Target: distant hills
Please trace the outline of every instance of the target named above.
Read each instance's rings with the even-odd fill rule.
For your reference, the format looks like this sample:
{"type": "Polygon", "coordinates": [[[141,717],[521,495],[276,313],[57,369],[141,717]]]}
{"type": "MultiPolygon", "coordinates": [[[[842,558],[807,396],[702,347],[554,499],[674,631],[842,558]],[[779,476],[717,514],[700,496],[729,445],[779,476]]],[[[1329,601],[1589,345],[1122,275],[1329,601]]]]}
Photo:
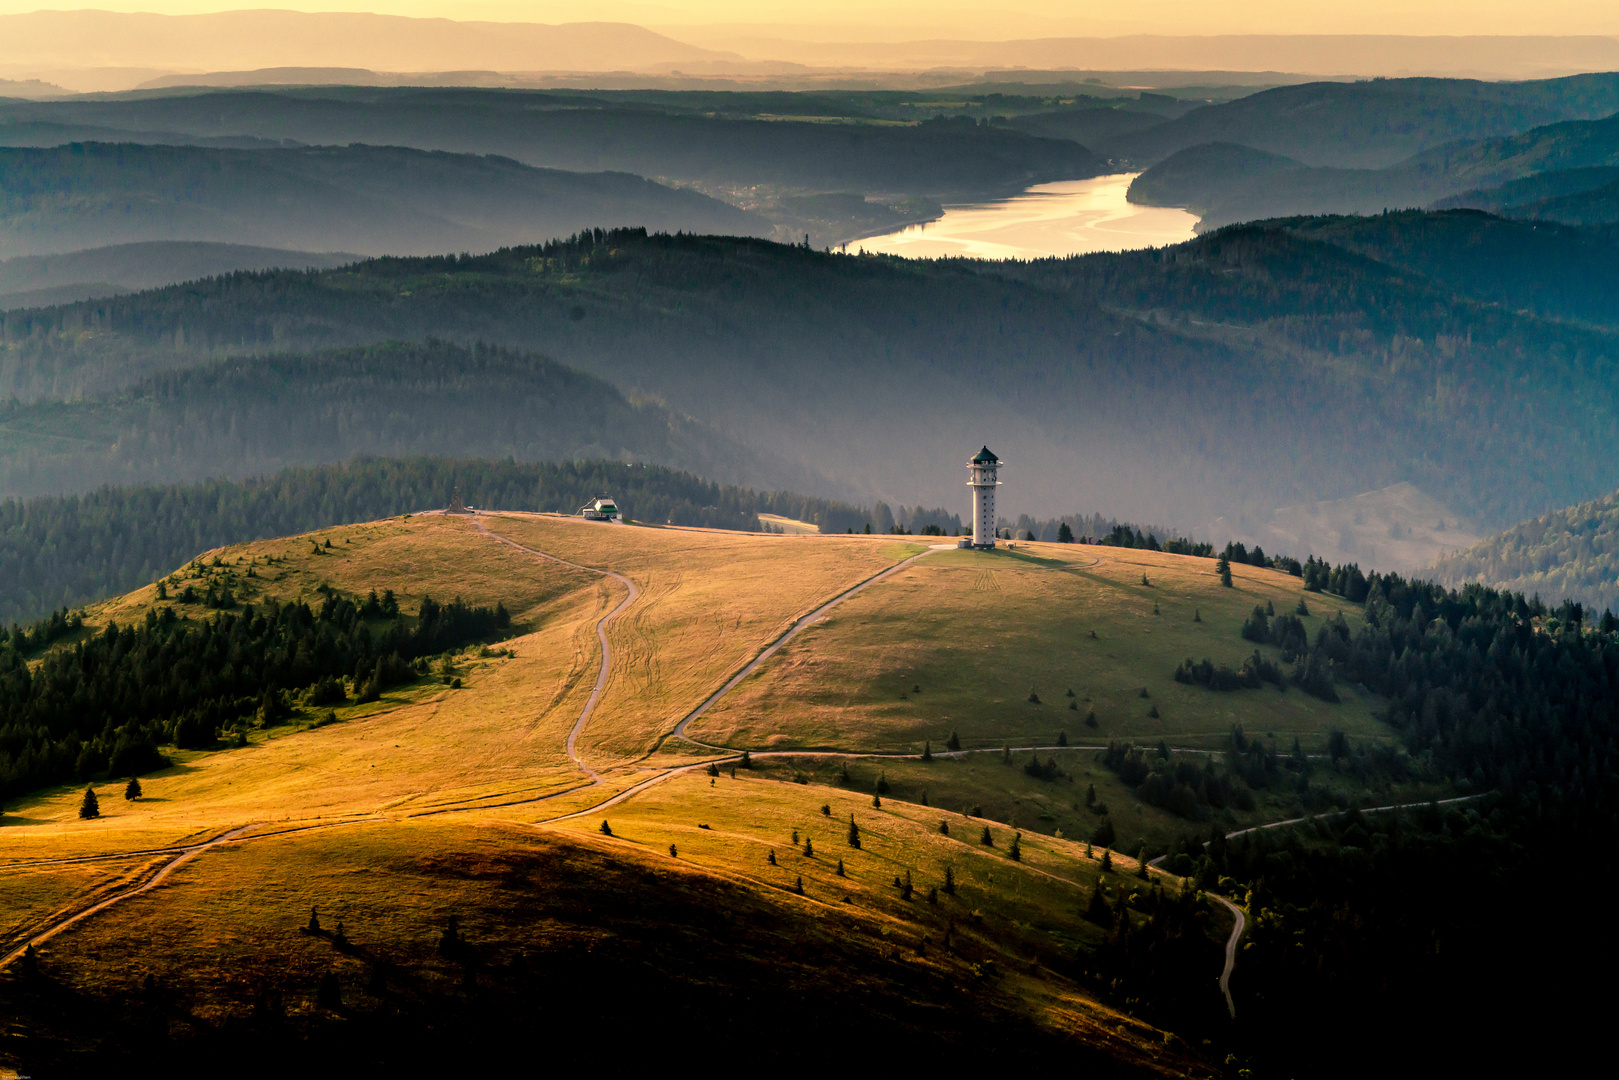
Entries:
{"type": "Polygon", "coordinates": [[[362,257],[343,253],[319,253],[206,242],[152,241],[97,248],[56,255],[24,256],[0,260],[0,309],[53,305],[130,292],[242,270],[262,270],[282,267],[328,269],[362,257]]]}
{"type": "Polygon", "coordinates": [[[1095,176],[1104,166],[1088,149],[1065,138],[1042,137],[1002,125],[980,124],[971,116],[913,124],[872,124],[878,117],[860,100],[826,100],[817,95],[538,92],[458,89],[324,87],[182,93],[0,105],[0,145],[84,139],[132,142],[196,142],[226,138],[322,145],[366,144],[506,156],[533,166],[589,172],[608,170],[720,189],[773,185],[799,192],[854,192],[949,197],[1016,193],[1033,183],[1095,176]],[[848,122],[815,122],[824,112],[848,122]]]}
{"type": "Polygon", "coordinates": [[[447,453],[535,461],[601,458],[683,464],[715,479],[731,479],[747,455],[728,439],[654,402],[631,402],[608,383],[539,357],[431,341],[418,344],[395,343],[228,361],[150,377],[127,390],[93,398],[0,407],[0,493],[23,496],[100,486],[261,475],[292,465],[342,461],[361,453],[397,457],[447,453]]]}
{"type": "Polygon", "coordinates": [[[1407,482],[1482,529],[1501,528],[1536,511],[1619,487],[1619,348],[1596,277],[1579,321],[1533,314],[1536,295],[1556,296],[1566,267],[1601,267],[1600,241],[1572,231],[1519,268],[1519,285],[1504,262],[1471,269],[1480,241],[1467,213],[1378,220],[1387,235],[1335,219],[1235,227],[1171,249],[1010,264],[935,263],[834,255],[747,239],[598,232],[568,242],[471,258],[380,259],[335,271],[250,274],[58,308],[0,314],[0,394],[33,403],[108,398],[159,373],[245,356],[434,338],[538,352],[725,433],[741,447],[728,475],[753,485],[788,487],[852,500],[958,507],[962,443],[986,441],[1009,460],[1006,512],[1047,518],[1080,509],[1189,527],[1224,516],[1235,535],[1257,535],[1280,507],[1330,501],[1407,482]]]}
{"type": "Polygon", "coordinates": [[[480,251],[567,235],[584,223],[603,221],[641,224],[654,229],[769,234],[769,222],[694,191],[678,190],[622,173],[585,174],[532,168],[507,159],[368,146],[241,150],[180,146],[91,144],[46,148],[0,148],[0,256],[55,253],[120,242],[179,240],[401,254],[464,250],[480,251]]]}
{"type": "Polygon", "coordinates": [[[288,65],[378,68],[395,71],[476,69],[586,71],[642,69],[662,64],[736,59],[734,54],[688,45],[632,24],[604,22],[562,24],[474,22],[355,13],[249,10],[179,15],[82,10],[0,15],[0,66],[26,65],[36,69],[114,67],[181,70],[251,69],[288,65]]]}
{"type": "MultiPolygon", "coordinates": [[[[1193,127],[1221,138],[1176,149],[1147,168],[1132,185],[1132,199],[1149,204],[1183,206],[1201,214],[1203,230],[1238,221],[1290,215],[1334,213],[1376,213],[1388,208],[1470,206],[1579,224],[1607,221],[1603,197],[1589,198],[1584,193],[1613,182],[1612,174],[1597,171],[1619,168],[1619,76],[1588,76],[1564,82],[1561,95],[1542,83],[1541,93],[1521,100],[1465,100],[1461,118],[1443,109],[1443,123],[1392,123],[1389,130],[1341,131],[1328,110],[1312,119],[1310,109],[1291,119],[1274,110],[1259,111],[1268,96],[1313,88],[1285,88],[1193,113],[1102,146],[1117,155],[1124,139],[1136,139],[1135,152],[1149,158],[1170,147],[1170,127],[1193,127]],[[1318,143],[1337,130],[1344,135],[1343,146],[1365,152],[1322,153],[1318,143]],[[1571,117],[1520,129],[1516,125],[1560,112],[1571,117]],[[1493,127],[1513,132],[1469,138],[1466,130],[1493,127]],[[1402,148],[1418,150],[1400,161],[1386,160],[1402,148]],[[1218,124],[1203,114],[1218,112],[1218,124]]],[[[1321,92],[1341,96],[1331,84],[1315,84],[1321,92]]]]}
{"type": "Polygon", "coordinates": [[[1619,610],[1619,492],[1533,518],[1435,562],[1424,575],[1456,589],[1475,582],[1532,596],[1536,595],[1552,606],[1567,600],[1579,601],[1590,611],[1619,610]]]}
{"type": "Polygon", "coordinates": [[[1136,168],[1148,167],[1183,150],[1209,143],[1233,143],[1297,160],[1302,166],[1326,169],[1384,169],[1451,141],[1497,138],[1564,121],[1600,119],[1619,111],[1619,72],[1517,82],[1487,82],[1465,79],[1403,78],[1353,82],[1319,82],[1280,87],[1192,111],[1159,125],[1098,143],[1094,149],[1111,157],[1127,159],[1136,168]]]}

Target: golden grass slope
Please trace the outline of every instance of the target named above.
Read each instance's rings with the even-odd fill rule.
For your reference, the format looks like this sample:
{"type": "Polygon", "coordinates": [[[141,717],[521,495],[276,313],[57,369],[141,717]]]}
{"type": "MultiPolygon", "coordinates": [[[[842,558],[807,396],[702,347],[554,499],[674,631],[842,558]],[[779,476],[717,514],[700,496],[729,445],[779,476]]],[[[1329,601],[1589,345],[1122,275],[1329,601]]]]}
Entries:
{"type": "MultiPolygon", "coordinates": [[[[153,586],[91,609],[91,625],[137,620],[155,605],[226,583],[248,602],[316,597],[322,585],[359,596],[393,588],[408,615],[425,594],[511,609],[521,631],[498,650],[466,649],[452,660],[464,688],[421,682],[313,727],[308,713],[297,723],[254,733],[246,747],[176,755],[173,767],[143,779],[145,798],[119,799],[119,777],[97,785],[105,817],[92,823],[75,819],[79,786],[38,793],[0,817],[0,929],[11,946],[61,913],[139,879],[163,858],[138,853],[256,823],[246,839],[207,850],[160,886],[105,911],[46,944],[45,962],[107,995],[146,969],[189,980],[208,1017],[240,1014],[254,991],[228,974],[235,969],[305,1000],[322,965],[371,979],[364,963],[333,955],[323,938],[292,937],[312,904],[346,922],[425,987],[449,978],[424,949],[449,911],[476,912],[476,931],[492,950],[541,949],[545,935],[586,933],[562,922],[543,932],[532,901],[502,908],[501,882],[528,897],[549,868],[569,868],[584,859],[681,881],[694,894],[731,888],[808,942],[854,934],[852,956],[918,955],[913,964],[943,985],[971,974],[972,965],[994,958],[1009,974],[998,992],[1049,1031],[1168,1072],[1197,1071],[1193,1060],[1166,1050],[1163,1035],[1124,1016],[1051,967],[1082,962],[1102,930],[1079,917],[1081,900],[1103,880],[1082,845],[1053,836],[1041,801],[1064,800],[1076,822],[1076,784],[1059,796],[990,781],[988,761],[891,763],[911,802],[833,786],[831,759],[804,759],[816,783],[792,783],[786,765],[712,777],[696,765],[715,752],[668,736],[684,716],[788,629],[825,600],[925,549],[890,537],[759,535],[585,523],[546,515],[424,516],[363,524],[209,553],[165,579],[170,599],[159,601],[153,586]],[[604,776],[595,786],[564,749],[601,664],[597,622],[624,598],[618,582],[502,544],[488,533],[577,564],[628,576],[640,595],[606,630],[614,664],[601,702],[577,746],[583,763],[604,776]],[[996,846],[978,844],[984,823],[961,814],[970,798],[1024,831],[1022,862],[1006,854],[1013,831],[991,821],[996,846]],[[931,782],[953,803],[948,810],[921,806],[921,789],[931,782]],[[958,894],[928,901],[949,865],[958,894]],[[41,860],[124,854],[102,862],[39,866],[41,860]],[[851,813],[868,839],[858,852],[844,834],[851,813]],[[909,873],[917,890],[909,901],[891,883],[909,873]]],[[[1298,579],[1235,567],[1236,588],[1222,590],[1208,560],[1107,548],[1031,545],[992,553],[939,551],[859,594],[793,640],[694,726],[693,738],[738,749],[820,748],[855,753],[940,749],[952,729],[971,746],[1049,745],[1061,731],[1075,744],[1113,737],[1215,747],[1233,723],[1314,746],[1340,726],[1358,738],[1387,738],[1362,695],[1331,706],[1293,691],[1219,693],[1174,684],[1170,673],[1182,658],[1238,662],[1253,649],[1238,634],[1241,621],[1257,602],[1289,612],[1300,598],[1298,579]]],[[[1119,814],[1123,837],[1176,821],[1139,806],[1119,814]]],[[[1352,604],[1309,596],[1311,628],[1340,609],[1356,620],[1352,604]]],[[[1105,887],[1126,900],[1145,887],[1134,879],[1114,876],[1105,887]]],[[[1224,936],[1223,917],[1211,909],[1210,943],[1224,936]]]]}
{"type": "Polygon", "coordinates": [[[1304,593],[1301,580],[1278,571],[1236,565],[1234,588],[1220,588],[1213,561],[1132,549],[1026,543],[1015,550],[937,552],[847,603],[799,636],[690,729],[693,737],[735,747],[812,748],[918,753],[929,740],[936,752],[955,731],[966,747],[1052,745],[1064,731],[1072,744],[1120,739],[1215,748],[1235,725],[1318,748],[1332,726],[1365,738],[1387,737],[1366,696],[1344,687],[1345,701],[1332,706],[1295,691],[1259,690],[1219,694],[1172,680],[1181,660],[1207,658],[1237,667],[1255,648],[1240,637],[1240,626],[1255,606],[1270,603],[1281,613],[1291,612],[1303,596],[1312,612],[1304,621],[1311,632],[1339,610],[1358,622],[1357,607],[1336,597],[1304,593]],[[1093,710],[1097,725],[1084,724],[1093,710]]]}

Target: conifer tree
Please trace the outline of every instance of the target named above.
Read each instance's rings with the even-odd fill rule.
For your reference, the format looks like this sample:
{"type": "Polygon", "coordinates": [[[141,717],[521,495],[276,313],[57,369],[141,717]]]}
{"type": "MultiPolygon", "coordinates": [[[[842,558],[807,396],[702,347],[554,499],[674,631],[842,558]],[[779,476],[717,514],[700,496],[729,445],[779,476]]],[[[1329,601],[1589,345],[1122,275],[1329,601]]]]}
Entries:
{"type": "Polygon", "coordinates": [[[961,746],[958,733],[953,730],[946,744],[947,749],[953,752],[960,750],[961,746]]]}
{"type": "Polygon", "coordinates": [[[773,848],[768,852],[767,859],[768,863],[773,866],[777,865],[777,859],[773,848]]]}
{"type": "Polygon", "coordinates": [[[1088,808],[1094,806],[1096,801],[1096,794],[1094,784],[1089,784],[1085,799],[1085,804],[1088,808]]]}
{"type": "Polygon", "coordinates": [[[823,816],[830,817],[830,804],[823,804],[821,811],[823,816]]]}
{"type": "Polygon", "coordinates": [[[1137,876],[1144,880],[1149,877],[1148,863],[1146,846],[1142,845],[1139,850],[1137,858],[1138,865],[1137,870],[1137,876]]]}
{"type": "Polygon", "coordinates": [[[1012,756],[1009,743],[1003,745],[1003,754],[1002,763],[1008,765],[1012,764],[1012,756]]]}
{"type": "Polygon", "coordinates": [[[794,891],[799,895],[804,895],[804,889],[802,877],[801,875],[796,877],[794,891]]]}
{"type": "Polygon", "coordinates": [[[1057,745],[1061,747],[1065,747],[1068,745],[1068,741],[1066,731],[1060,731],[1057,740],[1057,745]]]}
{"type": "Polygon", "coordinates": [[[925,741],[924,748],[920,759],[925,762],[931,762],[933,758],[931,751],[931,745],[930,741],[925,741]]]}
{"type": "Polygon", "coordinates": [[[1021,833],[1017,833],[1008,850],[1009,857],[1014,861],[1021,861],[1021,833]]]}
{"type": "Polygon", "coordinates": [[[855,821],[853,813],[851,813],[847,837],[848,845],[857,849],[861,848],[861,840],[859,828],[855,821]]]}
{"type": "Polygon", "coordinates": [[[78,817],[82,820],[97,819],[100,815],[98,799],[92,787],[86,787],[78,812],[78,817]]]}
{"type": "Polygon", "coordinates": [[[901,890],[902,899],[909,901],[913,895],[913,885],[911,872],[908,868],[906,872],[903,884],[901,890]]]}
{"type": "Polygon", "coordinates": [[[669,853],[671,857],[678,858],[678,852],[676,844],[671,843],[669,847],[669,853]]]}
{"type": "Polygon", "coordinates": [[[939,826],[939,832],[943,835],[948,836],[950,833],[948,821],[947,819],[941,819],[939,826]]]}
{"type": "Polygon", "coordinates": [[[953,869],[947,865],[945,869],[943,890],[946,894],[953,895],[955,891],[955,883],[953,873],[953,869]]]}
{"type": "Polygon", "coordinates": [[[806,857],[814,858],[814,851],[812,839],[806,836],[803,852],[806,857]]]}
{"type": "Polygon", "coordinates": [[[882,804],[880,795],[875,793],[874,793],[872,802],[873,808],[880,808],[882,804]]]}
{"type": "Polygon", "coordinates": [[[1233,581],[1230,566],[1230,562],[1228,556],[1223,552],[1219,557],[1217,563],[1217,570],[1219,574],[1221,585],[1225,587],[1233,587],[1233,581]]]}
{"type": "Polygon", "coordinates": [[[142,796],[142,789],[137,777],[130,777],[125,787],[124,796],[125,800],[132,801],[138,799],[142,796]]]}
{"type": "Polygon", "coordinates": [[[309,919],[306,925],[306,930],[312,934],[318,934],[321,930],[317,909],[312,906],[309,919]]]}
{"type": "Polygon", "coordinates": [[[837,863],[837,868],[836,870],[837,876],[846,876],[843,860],[839,859],[837,863]]]}
{"type": "Polygon", "coordinates": [[[1101,861],[1101,871],[1104,873],[1111,873],[1113,868],[1110,849],[1104,849],[1101,861]]]}
{"type": "Polygon", "coordinates": [[[791,841],[796,846],[799,842],[799,834],[798,830],[794,829],[791,834],[791,841]]]}
{"type": "Polygon", "coordinates": [[[602,835],[608,836],[612,836],[614,835],[607,820],[602,821],[599,831],[602,835]]]}
{"type": "Polygon", "coordinates": [[[994,840],[989,827],[986,825],[983,829],[980,840],[981,845],[988,846],[994,846],[994,840]]]}

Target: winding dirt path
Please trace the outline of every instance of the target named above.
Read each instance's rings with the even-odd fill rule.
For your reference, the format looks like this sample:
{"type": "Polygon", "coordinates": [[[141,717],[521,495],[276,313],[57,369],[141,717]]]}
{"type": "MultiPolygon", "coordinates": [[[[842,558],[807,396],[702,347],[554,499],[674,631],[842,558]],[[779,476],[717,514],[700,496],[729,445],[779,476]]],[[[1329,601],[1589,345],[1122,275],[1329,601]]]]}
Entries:
{"type": "Polygon", "coordinates": [[[731,751],[729,748],[701,742],[686,735],[686,728],[773,656],[795,636],[825,616],[829,611],[865,589],[898,573],[935,551],[955,549],[955,544],[937,544],[886,569],[881,571],[838,594],[796,621],[790,628],[768,645],[753,659],[676,725],[672,736],[708,749],[731,751]]]}
{"type": "Polygon", "coordinates": [[[1231,912],[1235,920],[1233,929],[1226,942],[1224,964],[1218,983],[1219,988],[1225,999],[1231,1019],[1235,1019],[1236,1013],[1233,999],[1229,987],[1229,982],[1234,966],[1238,944],[1245,927],[1246,918],[1243,910],[1224,896],[1206,892],[1205,895],[1223,905],[1231,912]]]}
{"type": "Polygon", "coordinates": [[[37,946],[74,925],[123,900],[140,895],[156,887],[177,868],[209,849],[236,839],[258,824],[250,823],[225,833],[209,841],[181,849],[179,854],[163,864],[143,882],[106,898],[56,922],[24,941],[0,959],[0,971],[24,955],[28,948],[37,946]]]}
{"type": "Polygon", "coordinates": [[[583,762],[576,748],[577,741],[597,706],[608,682],[612,664],[612,655],[606,627],[639,598],[639,590],[629,578],[619,573],[575,563],[522,544],[490,531],[481,520],[474,516],[474,525],[486,536],[516,549],[561,565],[610,578],[625,586],[628,594],[596,623],[596,632],[601,649],[601,663],[595,684],[585,706],[569,733],[566,745],[567,755],[580,769],[592,778],[593,783],[602,783],[602,777],[583,762]]]}

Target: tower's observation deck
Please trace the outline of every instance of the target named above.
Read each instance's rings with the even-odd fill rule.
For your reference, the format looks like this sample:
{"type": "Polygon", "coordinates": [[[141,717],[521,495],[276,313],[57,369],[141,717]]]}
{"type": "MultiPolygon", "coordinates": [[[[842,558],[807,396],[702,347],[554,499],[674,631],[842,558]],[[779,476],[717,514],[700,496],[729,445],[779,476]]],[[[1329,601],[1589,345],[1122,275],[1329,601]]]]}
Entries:
{"type": "Polygon", "coordinates": [[[995,489],[1000,483],[997,478],[998,468],[1004,463],[985,447],[967,463],[970,473],[969,485],[973,492],[973,518],[972,547],[990,549],[995,546],[996,515],[995,508],[995,489]]]}

